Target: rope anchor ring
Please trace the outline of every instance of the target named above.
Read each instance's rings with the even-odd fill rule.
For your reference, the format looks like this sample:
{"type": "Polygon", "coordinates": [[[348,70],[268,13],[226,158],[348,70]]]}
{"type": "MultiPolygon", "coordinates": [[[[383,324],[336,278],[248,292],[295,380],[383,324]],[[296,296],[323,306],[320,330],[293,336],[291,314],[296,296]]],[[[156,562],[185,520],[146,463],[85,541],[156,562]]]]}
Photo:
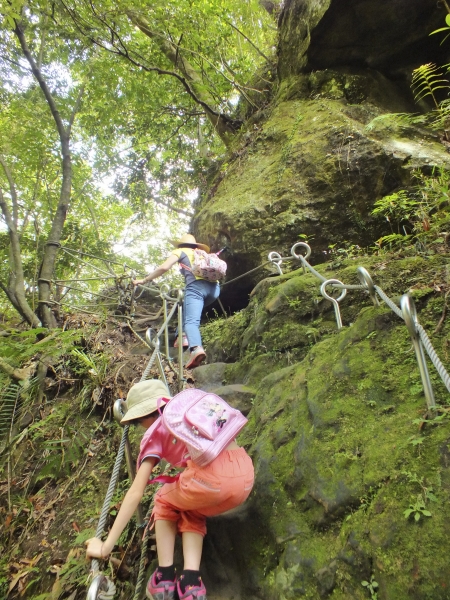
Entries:
{"type": "Polygon", "coordinates": [[[332,302],[334,308],[338,329],[341,329],[343,327],[340,313],[339,302],[345,297],[347,293],[347,289],[342,289],[342,291],[338,298],[335,298],[329,295],[326,290],[327,286],[335,284],[342,286],[343,284],[340,280],[334,279],[330,279],[323,282],[320,288],[320,291],[323,297],[332,302]]]}
{"type": "Polygon", "coordinates": [[[283,273],[281,269],[282,260],[283,260],[281,255],[277,252],[275,251],[271,251],[268,255],[268,260],[275,266],[277,270],[279,275],[283,275],[283,273]]]}
{"type": "Polygon", "coordinates": [[[379,306],[379,302],[376,296],[376,292],[374,283],[371,276],[367,270],[363,267],[359,266],[357,269],[357,274],[358,278],[361,283],[366,289],[372,300],[375,306],[379,306]]]}

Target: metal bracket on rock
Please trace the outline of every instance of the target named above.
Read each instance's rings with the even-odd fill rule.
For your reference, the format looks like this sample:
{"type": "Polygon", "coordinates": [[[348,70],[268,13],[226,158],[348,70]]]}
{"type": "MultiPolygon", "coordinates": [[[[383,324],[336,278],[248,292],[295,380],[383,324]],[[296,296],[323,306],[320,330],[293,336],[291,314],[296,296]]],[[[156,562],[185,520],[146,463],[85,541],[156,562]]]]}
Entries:
{"type": "Polygon", "coordinates": [[[277,252],[275,251],[271,251],[268,255],[268,259],[277,270],[279,275],[283,275],[283,273],[281,269],[282,259],[281,255],[277,252]]]}
{"type": "Polygon", "coordinates": [[[378,299],[376,295],[375,287],[371,276],[367,270],[362,266],[357,267],[357,272],[358,278],[363,286],[365,286],[366,289],[375,306],[380,306],[378,299]]]}
{"type": "Polygon", "coordinates": [[[311,248],[307,243],[303,242],[298,242],[292,246],[291,251],[291,255],[296,259],[301,261],[302,263],[303,268],[303,272],[306,273],[306,269],[305,262],[307,261],[311,254],[311,248]],[[306,250],[306,254],[305,256],[296,253],[297,248],[301,248],[299,247],[307,249],[306,250]]]}
{"type": "Polygon", "coordinates": [[[343,327],[342,322],[339,305],[338,303],[345,297],[347,293],[347,289],[342,289],[342,291],[338,298],[335,298],[329,295],[326,291],[326,286],[334,284],[343,285],[342,282],[336,279],[330,279],[323,282],[320,288],[320,291],[323,297],[332,302],[334,308],[338,330],[343,327]]]}
{"type": "Polygon", "coordinates": [[[417,360],[422,381],[428,409],[434,410],[436,406],[431,382],[425,358],[423,347],[417,329],[418,321],[416,308],[412,297],[405,293],[400,300],[400,305],[405,323],[411,337],[417,360]]]}

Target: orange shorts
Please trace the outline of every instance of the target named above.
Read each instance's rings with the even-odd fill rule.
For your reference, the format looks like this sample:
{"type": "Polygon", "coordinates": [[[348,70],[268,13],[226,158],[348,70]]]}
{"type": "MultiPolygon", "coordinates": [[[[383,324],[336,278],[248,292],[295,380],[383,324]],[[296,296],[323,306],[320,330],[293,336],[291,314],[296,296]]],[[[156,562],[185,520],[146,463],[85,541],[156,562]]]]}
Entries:
{"type": "Polygon", "coordinates": [[[223,513],[242,504],[249,495],[254,483],[254,471],[252,461],[243,447],[231,450],[225,450],[213,461],[205,467],[198,467],[193,461],[188,461],[186,469],[182,472],[179,479],[173,483],[165,484],[156,494],[153,515],[154,520],[164,520],[177,522],[177,533],[190,532],[198,533],[204,536],[206,532],[206,518],[223,513]]]}

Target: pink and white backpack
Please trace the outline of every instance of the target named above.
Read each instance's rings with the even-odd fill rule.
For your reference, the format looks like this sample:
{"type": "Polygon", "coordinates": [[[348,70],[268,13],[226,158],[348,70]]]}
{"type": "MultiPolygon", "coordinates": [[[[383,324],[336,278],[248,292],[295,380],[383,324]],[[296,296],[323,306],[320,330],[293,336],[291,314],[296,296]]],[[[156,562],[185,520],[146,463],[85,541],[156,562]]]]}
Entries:
{"type": "Polygon", "coordinates": [[[226,262],[219,258],[218,256],[221,252],[209,254],[200,249],[196,248],[194,251],[194,261],[190,268],[180,262],[180,268],[183,268],[191,272],[194,276],[202,278],[209,281],[219,281],[225,278],[227,266],[226,262]]]}
{"type": "Polygon", "coordinates": [[[205,466],[214,460],[238,434],[248,421],[245,416],[238,410],[231,407],[220,397],[215,394],[192,388],[183,391],[174,396],[167,404],[162,415],[163,422],[166,427],[175,437],[186,445],[192,460],[199,466],[205,466]]]}

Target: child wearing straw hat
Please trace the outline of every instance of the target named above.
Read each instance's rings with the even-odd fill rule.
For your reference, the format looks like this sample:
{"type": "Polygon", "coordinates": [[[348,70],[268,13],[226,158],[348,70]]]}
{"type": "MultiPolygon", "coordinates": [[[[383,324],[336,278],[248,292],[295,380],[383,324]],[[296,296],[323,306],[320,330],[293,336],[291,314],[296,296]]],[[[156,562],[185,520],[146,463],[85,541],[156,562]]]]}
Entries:
{"type": "MultiPolygon", "coordinates": [[[[183,328],[186,334],[183,338],[183,346],[189,345],[191,355],[185,368],[193,368],[199,365],[206,357],[202,342],[199,326],[203,307],[209,305],[217,299],[220,293],[220,288],[218,282],[209,281],[193,274],[190,269],[194,261],[194,249],[198,248],[208,253],[211,249],[207,245],[197,242],[194,236],[190,234],[185,234],[177,241],[172,240],[171,244],[176,248],[166,260],[151,273],[142,279],[133,280],[134,285],[144,284],[166,273],[174,264],[179,263],[185,279],[185,289],[183,319],[183,328]]],[[[175,347],[179,344],[178,338],[175,343],[175,347]]]]}
{"type": "Polygon", "coordinates": [[[127,396],[128,409],[122,423],[143,425],[147,430],[141,442],[137,474],[123,501],[115,521],[105,541],[95,538],[87,539],[87,557],[106,559],[138,506],[155,465],[163,458],[174,466],[185,467],[179,478],[172,483],[167,483],[157,492],[152,516],[155,522],[158,567],[149,580],[146,589],[147,599],[159,600],[206,600],[206,590],[200,575],[200,565],[204,536],[206,532],[206,518],[223,513],[242,504],[249,495],[253,485],[254,475],[252,462],[245,450],[233,440],[212,462],[201,468],[190,459],[186,445],[172,436],[163,423],[160,412],[171,397],[165,385],[160,380],[149,380],[133,385],[127,396]],[[182,536],[184,564],[183,570],[177,579],[174,564],[174,546],[177,533],[182,536]]]}

